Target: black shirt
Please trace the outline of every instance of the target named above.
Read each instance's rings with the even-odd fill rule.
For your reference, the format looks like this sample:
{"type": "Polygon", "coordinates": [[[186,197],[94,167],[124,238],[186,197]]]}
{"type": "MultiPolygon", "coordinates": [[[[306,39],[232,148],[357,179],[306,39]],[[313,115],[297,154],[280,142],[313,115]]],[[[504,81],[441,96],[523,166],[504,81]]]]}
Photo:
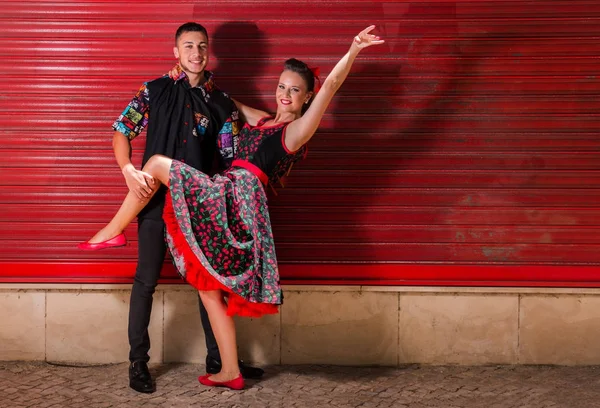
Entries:
{"type": "MultiPolygon", "coordinates": [[[[221,167],[227,167],[233,158],[236,141],[239,131],[239,113],[229,96],[217,88],[210,72],[205,72],[206,81],[198,87],[191,87],[184,72],[175,81],[167,76],[148,82],[143,85],[113,126],[115,130],[119,131],[131,140],[138,136],[147,125],[146,142],[142,167],[153,154],[161,154],[183,162],[206,173],[210,173],[217,150],[219,154],[221,167]]],[[[139,216],[161,217],[164,200],[164,189],[156,195],[139,216]]]]}

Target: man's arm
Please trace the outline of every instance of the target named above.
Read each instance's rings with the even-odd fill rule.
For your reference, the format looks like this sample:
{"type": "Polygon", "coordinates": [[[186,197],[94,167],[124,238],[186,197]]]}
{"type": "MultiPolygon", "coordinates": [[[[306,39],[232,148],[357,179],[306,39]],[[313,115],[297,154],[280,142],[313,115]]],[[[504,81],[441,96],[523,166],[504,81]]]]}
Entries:
{"type": "Polygon", "coordinates": [[[140,134],[148,123],[149,93],[145,83],[139,90],[120,116],[113,124],[114,133],[112,144],[115,157],[124,177],[129,190],[135,194],[142,201],[147,200],[151,195],[153,189],[156,185],[155,179],[147,173],[136,170],[131,161],[131,141],[140,134]]]}
{"type": "Polygon", "coordinates": [[[152,176],[142,171],[137,171],[131,161],[131,145],[129,139],[119,131],[114,132],[112,144],[115,157],[124,177],[129,190],[131,191],[142,201],[150,198],[153,188],[156,184],[152,176]]]}

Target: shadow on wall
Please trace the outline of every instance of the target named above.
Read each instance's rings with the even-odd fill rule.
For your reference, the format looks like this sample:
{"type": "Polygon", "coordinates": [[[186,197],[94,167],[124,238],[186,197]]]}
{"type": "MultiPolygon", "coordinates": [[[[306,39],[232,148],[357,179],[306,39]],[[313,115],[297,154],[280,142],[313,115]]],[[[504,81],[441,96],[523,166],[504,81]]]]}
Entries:
{"type": "MultiPolygon", "coordinates": [[[[357,206],[348,225],[332,226],[341,229],[335,236],[341,237],[350,249],[340,261],[404,261],[411,252],[400,243],[410,240],[397,225],[418,223],[418,213],[410,208],[411,203],[419,203],[420,197],[407,197],[401,189],[412,186],[403,183],[403,171],[428,168],[427,153],[435,149],[440,135],[455,112],[456,106],[450,96],[455,92],[457,76],[461,70],[457,39],[456,5],[451,3],[437,3],[427,8],[418,4],[404,4],[405,10],[397,8],[390,15],[388,5],[380,4],[381,22],[379,32],[386,40],[387,53],[381,56],[386,60],[379,62],[369,61],[367,49],[342,88],[332,113],[334,122],[333,129],[340,143],[337,152],[330,152],[343,159],[338,185],[324,185],[323,189],[354,189],[355,202],[337,203],[343,207],[357,206]],[[356,141],[344,142],[353,136],[362,142],[360,147],[356,141]],[[365,129],[364,133],[356,133],[356,129],[365,129]],[[385,241],[393,245],[377,245],[385,241]],[[434,19],[434,23],[428,23],[425,19],[434,19]],[[384,211],[383,207],[393,208],[384,211]]],[[[353,197],[343,193],[342,197],[353,197]]]]}
{"type": "MultiPolygon", "coordinates": [[[[338,168],[345,170],[336,178],[337,184],[321,186],[327,191],[355,188],[355,201],[337,203],[341,207],[359,207],[349,224],[330,226],[340,230],[336,235],[348,249],[340,251],[340,261],[392,262],[396,261],[417,262],[506,261],[518,258],[510,245],[491,251],[484,246],[479,249],[480,253],[469,253],[457,236],[469,217],[464,210],[465,202],[475,202],[476,198],[460,194],[437,197],[436,189],[454,188],[458,191],[476,188],[468,177],[459,178],[447,187],[427,174],[427,170],[463,170],[466,177],[469,170],[483,168],[474,156],[472,163],[465,159],[457,164],[443,157],[447,146],[462,153],[470,153],[469,140],[470,120],[475,120],[481,111],[471,89],[482,85],[476,80],[485,72],[480,66],[490,57],[508,50],[476,46],[482,39],[512,37],[516,34],[503,31],[483,20],[478,26],[466,25],[467,32],[460,31],[456,5],[451,3],[437,3],[425,9],[423,5],[408,5],[400,23],[411,29],[407,34],[395,35],[390,30],[397,22],[387,23],[382,5],[383,36],[387,38],[390,52],[384,63],[361,61],[343,87],[333,112],[335,137],[340,141],[338,150],[329,154],[353,159],[344,160],[338,168]],[[435,225],[446,225],[456,229],[457,234],[451,241],[435,231],[435,225]],[[359,147],[356,142],[343,143],[353,135],[365,145],[359,147]],[[360,114],[363,118],[357,125],[349,126],[360,114]],[[430,230],[419,234],[414,233],[409,228],[430,230]],[[356,133],[356,129],[366,129],[365,134],[356,133]],[[366,77],[370,79],[368,87],[364,85],[366,77]],[[394,206],[391,210],[382,210],[386,206],[394,206]],[[446,244],[442,246],[432,245],[438,242],[446,244]]],[[[499,41],[495,47],[507,47],[499,41]]],[[[485,126],[472,126],[485,131],[485,126]]]]}
{"type": "Polygon", "coordinates": [[[232,21],[221,24],[212,34],[211,52],[213,60],[218,64],[213,68],[219,87],[250,106],[264,110],[268,110],[258,85],[265,72],[269,56],[267,43],[264,34],[255,23],[246,21],[232,21]]]}

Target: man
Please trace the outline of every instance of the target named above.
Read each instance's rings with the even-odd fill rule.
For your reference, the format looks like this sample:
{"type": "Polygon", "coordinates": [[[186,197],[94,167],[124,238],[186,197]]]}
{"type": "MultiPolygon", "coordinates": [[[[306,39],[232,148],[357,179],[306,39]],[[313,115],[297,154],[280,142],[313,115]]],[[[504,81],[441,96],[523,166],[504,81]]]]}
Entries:
{"type": "MultiPolygon", "coordinates": [[[[142,167],[153,154],[162,154],[186,163],[206,173],[210,172],[217,149],[221,157],[221,165],[227,165],[233,158],[234,143],[239,129],[239,114],[232,100],[215,86],[211,73],[205,70],[209,59],[208,48],[208,36],[205,28],[197,23],[185,23],[176,31],[174,53],[183,72],[176,80],[166,76],[144,84],[114,124],[113,147],[115,156],[129,189],[141,200],[147,200],[156,184],[150,175],[136,169],[131,162],[131,142],[147,126],[146,142],[142,167]]],[[[139,392],[150,393],[156,390],[148,369],[150,342],[148,330],[152,305],[152,298],[164,260],[166,250],[162,213],[166,191],[163,186],[138,217],[138,262],[131,295],[128,332],[130,347],[130,387],[139,392]]],[[[207,351],[206,368],[208,373],[220,372],[220,355],[207,313],[199,298],[200,313],[206,339],[207,351]]],[[[262,369],[246,366],[240,360],[240,371],[245,378],[260,378],[263,373],[262,369]]]]}

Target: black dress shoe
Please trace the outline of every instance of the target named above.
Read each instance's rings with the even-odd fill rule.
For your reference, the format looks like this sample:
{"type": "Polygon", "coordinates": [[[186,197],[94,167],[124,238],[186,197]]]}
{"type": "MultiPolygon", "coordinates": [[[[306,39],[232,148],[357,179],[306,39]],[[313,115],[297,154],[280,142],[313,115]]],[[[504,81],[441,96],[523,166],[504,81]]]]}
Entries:
{"type": "Polygon", "coordinates": [[[152,393],[156,390],[146,362],[142,361],[137,361],[130,364],[129,373],[130,387],[136,391],[142,393],[152,393]]]}
{"type": "MultiPolygon", "coordinates": [[[[264,372],[261,368],[249,366],[245,364],[241,359],[238,362],[241,374],[244,379],[259,379],[263,376],[264,372]]],[[[209,374],[216,374],[220,372],[221,368],[221,363],[220,361],[209,356],[207,356],[206,361],[206,372],[209,374]]]]}

